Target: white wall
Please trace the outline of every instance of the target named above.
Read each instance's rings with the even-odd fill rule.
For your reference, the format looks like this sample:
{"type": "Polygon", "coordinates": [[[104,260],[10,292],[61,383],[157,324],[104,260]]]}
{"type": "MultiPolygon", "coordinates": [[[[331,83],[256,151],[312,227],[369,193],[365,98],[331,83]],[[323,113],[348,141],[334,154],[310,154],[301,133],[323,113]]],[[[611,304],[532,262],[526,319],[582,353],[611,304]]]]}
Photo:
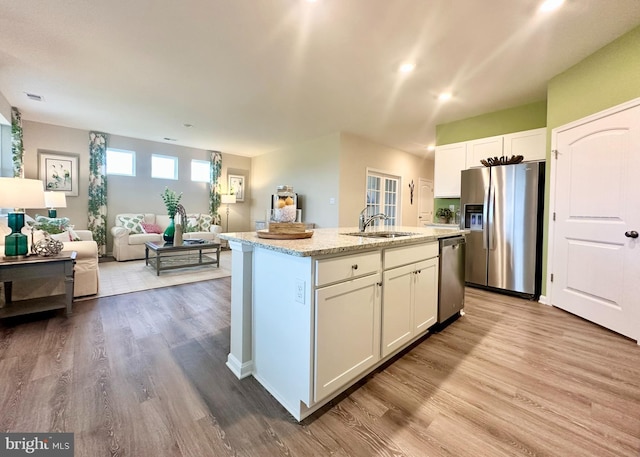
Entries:
{"type": "MultiPolygon", "coordinates": [[[[38,179],[38,150],[44,150],[77,155],[79,159],[78,169],[79,177],[79,197],[67,197],[67,208],[58,209],[58,216],[63,217],[69,217],[77,229],[86,229],[88,221],[88,156],[89,135],[87,131],[22,120],[23,131],[24,161],[25,178],[38,179]]],[[[46,214],[46,209],[40,210],[28,210],[29,214],[46,214]]]]}
{"type": "Polygon", "coordinates": [[[301,200],[303,221],[313,223],[318,227],[338,227],[338,209],[340,134],[334,133],[253,158],[252,163],[252,190],[251,215],[254,220],[264,220],[266,210],[270,209],[271,195],[276,193],[278,185],[291,185],[301,200]],[[330,204],[330,198],[335,198],[336,204],[330,204]]]}
{"type": "Polygon", "coordinates": [[[366,174],[367,168],[401,177],[401,207],[402,225],[416,226],[418,213],[417,201],[418,183],[419,178],[433,179],[434,161],[430,160],[376,143],[355,135],[343,132],[341,136],[340,181],[339,226],[344,227],[358,226],[358,216],[360,212],[366,205],[366,174]],[[409,183],[413,180],[415,186],[413,203],[411,205],[409,183]]]}
{"type": "Polygon", "coordinates": [[[0,124],[11,125],[11,105],[0,91],[0,124]]]}

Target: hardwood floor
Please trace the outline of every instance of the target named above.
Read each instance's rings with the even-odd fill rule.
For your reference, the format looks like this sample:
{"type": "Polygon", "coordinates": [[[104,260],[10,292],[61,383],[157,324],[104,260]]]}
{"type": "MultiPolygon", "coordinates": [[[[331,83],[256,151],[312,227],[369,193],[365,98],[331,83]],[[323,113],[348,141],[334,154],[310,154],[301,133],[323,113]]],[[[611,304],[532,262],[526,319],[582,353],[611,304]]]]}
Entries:
{"type": "Polygon", "coordinates": [[[79,302],[69,319],[53,314],[0,322],[0,431],[5,432],[74,432],[76,457],[111,456],[407,456],[640,456],[640,347],[632,341],[559,310],[532,302],[473,289],[467,290],[466,315],[424,340],[299,425],[252,377],[239,381],[224,365],[229,349],[230,279],[217,280],[79,302]]]}

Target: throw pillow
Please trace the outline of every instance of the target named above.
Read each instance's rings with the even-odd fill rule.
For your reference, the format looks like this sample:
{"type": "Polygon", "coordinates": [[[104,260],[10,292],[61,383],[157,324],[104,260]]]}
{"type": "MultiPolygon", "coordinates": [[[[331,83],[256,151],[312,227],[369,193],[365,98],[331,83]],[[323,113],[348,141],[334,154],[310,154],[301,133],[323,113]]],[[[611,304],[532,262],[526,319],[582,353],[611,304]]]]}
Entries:
{"type": "Polygon", "coordinates": [[[144,219],[144,214],[137,214],[135,215],[121,215],[117,216],[118,221],[122,227],[126,228],[129,232],[129,234],[139,234],[144,233],[141,224],[144,219]]]}
{"type": "Polygon", "coordinates": [[[186,233],[191,232],[195,232],[199,231],[198,223],[198,219],[199,215],[197,214],[189,214],[187,218],[187,223],[185,229],[184,227],[184,232],[186,233]]]}
{"type": "Polygon", "coordinates": [[[66,231],[62,232],[63,233],[50,234],[50,237],[55,240],[62,242],[67,242],[72,241],[71,239],[70,232],[66,231]]]}
{"type": "Polygon", "coordinates": [[[200,231],[209,232],[213,221],[213,217],[209,214],[202,213],[200,216],[198,223],[200,231]]]}
{"type": "Polygon", "coordinates": [[[78,234],[74,231],[74,226],[72,225],[70,225],[67,230],[69,234],[70,241],[82,241],[78,234]]]}
{"type": "Polygon", "coordinates": [[[57,234],[61,233],[65,231],[69,228],[70,224],[70,220],[66,217],[58,218],[50,218],[45,216],[37,215],[35,217],[35,224],[34,224],[36,228],[47,232],[51,234],[57,234]]]}
{"type": "Polygon", "coordinates": [[[144,233],[150,234],[155,233],[155,234],[159,234],[164,233],[162,229],[159,225],[142,221],[140,224],[142,228],[144,233]]]}

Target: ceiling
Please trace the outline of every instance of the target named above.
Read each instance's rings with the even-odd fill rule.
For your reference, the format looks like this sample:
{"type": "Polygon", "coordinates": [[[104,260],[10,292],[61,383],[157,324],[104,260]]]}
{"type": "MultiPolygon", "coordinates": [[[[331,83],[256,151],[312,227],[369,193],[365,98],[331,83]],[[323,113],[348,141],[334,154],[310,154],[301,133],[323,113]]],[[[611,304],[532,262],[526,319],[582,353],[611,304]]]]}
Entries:
{"type": "Polygon", "coordinates": [[[435,142],[435,125],[544,99],[547,81],[640,23],[640,0],[567,0],[562,8],[547,14],[538,13],[539,0],[318,0],[314,4],[303,0],[65,0],[24,0],[0,2],[0,92],[28,120],[162,142],[171,137],[175,144],[251,157],[336,131],[346,131],[410,153],[425,155],[425,147],[435,142]],[[407,75],[397,71],[400,63],[414,61],[417,69],[407,75]],[[437,94],[448,89],[454,97],[446,103],[438,101],[437,94]],[[27,98],[26,92],[45,97],[39,102],[27,98]]]}

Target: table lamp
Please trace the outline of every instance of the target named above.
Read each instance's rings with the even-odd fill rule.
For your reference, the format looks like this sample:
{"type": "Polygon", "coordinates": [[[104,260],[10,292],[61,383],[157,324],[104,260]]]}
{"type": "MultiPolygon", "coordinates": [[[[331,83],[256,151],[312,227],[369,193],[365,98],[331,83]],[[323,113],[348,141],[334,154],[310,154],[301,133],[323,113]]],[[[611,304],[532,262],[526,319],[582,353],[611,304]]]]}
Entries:
{"type": "Polygon", "coordinates": [[[66,197],[64,192],[58,191],[48,191],[44,193],[45,195],[45,203],[47,208],[49,208],[48,213],[48,217],[53,218],[57,218],[57,212],[56,208],[66,208],[66,197]]]}
{"type": "Polygon", "coordinates": [[[226,228],[226,232],[228,232],[229,220],[229,210],[230,212],[229,204],[235,204],[236,202],[236,198],[235,194],[224,194],[222,195],[221,196],[221,203],[226,204],[226,213],[227,219],[226,228]]]}
{"type": "Polygon", "coordinates": [[[41,180],[16,178],[0,177],[0,208],[11,208],[14,210],[8,214],[8,225],[13,232],[5,237],[5,256],[10,257],[27,255],[28,251],[28,237],[21,232],[25,219],[24,209],[41,208],[46,208],[45,204],[43,184],[41,180]]]}

